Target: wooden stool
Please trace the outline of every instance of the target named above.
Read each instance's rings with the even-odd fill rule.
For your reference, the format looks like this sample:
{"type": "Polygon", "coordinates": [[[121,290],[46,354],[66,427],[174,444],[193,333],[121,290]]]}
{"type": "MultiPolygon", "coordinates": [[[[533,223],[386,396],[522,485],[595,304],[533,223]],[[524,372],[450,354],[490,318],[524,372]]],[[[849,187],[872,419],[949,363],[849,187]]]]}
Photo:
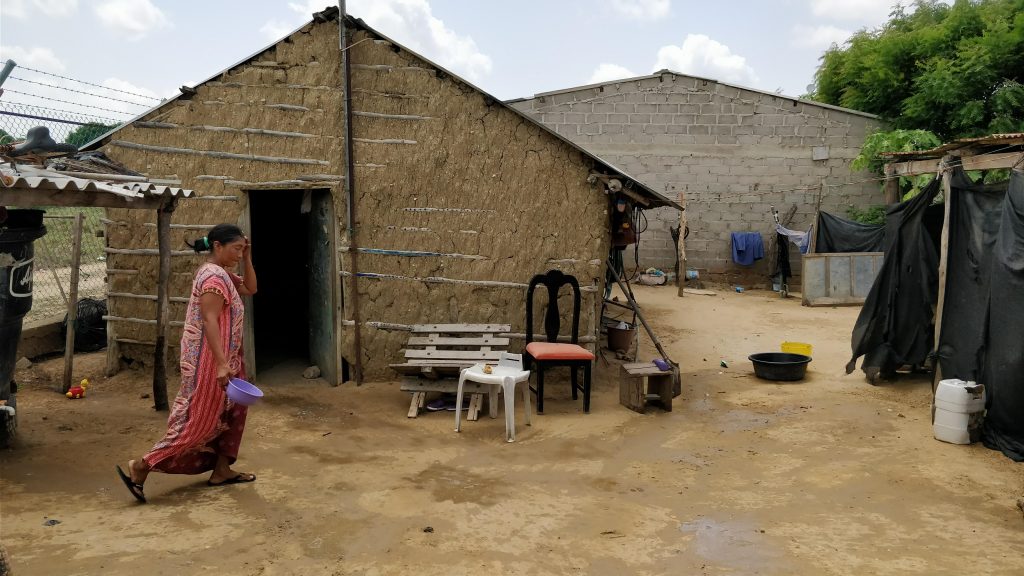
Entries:
{"type": "Polygon", "coordinates": [[[670,371],[662,371],[652,362],[645,363],[628,363],[621,366],[620,394],[620,404],[641,414],[645,413],[648,395],[658,396],[657,401],[666,412],[672,411],[672,403],[676,368],[670,371]]]}

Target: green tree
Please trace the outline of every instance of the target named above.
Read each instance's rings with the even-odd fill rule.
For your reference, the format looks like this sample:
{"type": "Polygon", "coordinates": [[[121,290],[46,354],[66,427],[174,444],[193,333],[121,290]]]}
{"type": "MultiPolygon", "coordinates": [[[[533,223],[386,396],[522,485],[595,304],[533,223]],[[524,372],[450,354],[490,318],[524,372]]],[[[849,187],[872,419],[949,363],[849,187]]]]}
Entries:
{"type": "Polygon", "coordinates": [[[65,139],[65,143],[78,147],[88,143],[109,131],[118,126],[118,124],[112,124],[108,125],[99,123],[88,123],[80,126],[70,133],[65,139]]]}
{"type": "Polygon", "coordinates": [[[0,129],[0,145],[7,144],[17,141],[19,139],[11,135],[3,129],[0,129]]]}
{"type": "Polygon", "coordinates": [[[816,74],[816,88],[812,97],[819,101],[876,114],[895,128],[930,131],[944,140],[1024,130],[1024,0],[957,0],[951,7],[937,0],[915,0],[912,12],[895,6],[888,22],[876,29],[858,31],[842,46],[834,46],[825,52],[816,74]]]}

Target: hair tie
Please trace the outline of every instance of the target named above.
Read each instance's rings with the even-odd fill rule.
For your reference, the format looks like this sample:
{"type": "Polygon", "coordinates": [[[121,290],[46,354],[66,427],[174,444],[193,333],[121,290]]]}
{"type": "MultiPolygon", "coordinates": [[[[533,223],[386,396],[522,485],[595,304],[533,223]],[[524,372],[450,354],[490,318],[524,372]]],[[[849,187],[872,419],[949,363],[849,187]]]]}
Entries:
{"type": "Polygon", "coordinates": [[[210,241],[209,243],[209,238],[204,236],[202,240],[203,240],[205,247],[206,250],[211,250],[210,241]]]}

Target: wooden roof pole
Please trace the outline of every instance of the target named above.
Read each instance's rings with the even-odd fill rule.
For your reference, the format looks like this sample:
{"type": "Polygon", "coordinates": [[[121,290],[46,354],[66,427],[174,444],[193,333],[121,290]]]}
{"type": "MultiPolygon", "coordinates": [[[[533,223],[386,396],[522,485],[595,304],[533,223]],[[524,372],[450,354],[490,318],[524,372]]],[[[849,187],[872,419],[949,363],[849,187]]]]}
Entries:
{"type": "Polygon", "coordinates": [[[167,393],[167,343],[166,334],[169,321],[169,297],[168,293],[171,263],[170,236],[170,220],[176,204],[174,197],[167,197],[157,212],[157,228],[159,259],[159,266],[157,292],[157,315],[156,338],[154,356],[153,389],[154,408],[159,411],[167,411],[169,407],[167,393]]]}
{"type": "Polygon", "coordinates": [[[351,71],[346,24],[346,0],[339,0],[339,46],[342,58],[342,77],[344,97],[345,137],[345,180],[348,240],[351,265],[351,288],[350,295],[351,299],[355,356],[354,378],[358,386],[363,382],[361,338],[361,324],[359,311],[358,276],[358,256],[356,226],[354,155],[352,123],[351,71]]]}

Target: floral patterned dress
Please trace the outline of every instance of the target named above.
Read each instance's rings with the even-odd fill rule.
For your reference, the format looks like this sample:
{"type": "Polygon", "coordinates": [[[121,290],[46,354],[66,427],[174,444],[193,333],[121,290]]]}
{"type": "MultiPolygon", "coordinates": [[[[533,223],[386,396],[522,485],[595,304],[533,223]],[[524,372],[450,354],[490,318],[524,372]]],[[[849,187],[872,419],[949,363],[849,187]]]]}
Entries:
{"type": "Polygon", "coordinates": [[[203,294],[213,293],[223,297],[225,304],[219,320],[220,336],[230,371],[244,378],[242,343],[244,307],[237,290],[243,279],[215,264],[205,263],[196,273],[188,306],[181,344],[181,387],[171,409],[167,433],[143,459],[154,470],[167,473],[186,474],[200,474],[214,469],[218,456],[225,455],[232,464],[236,459],[245,425],[247,408],[229,401],[224,390],[216,381],[217,368],[215,356],[209,348],[204,336],[200,300],[203,294]]]}

